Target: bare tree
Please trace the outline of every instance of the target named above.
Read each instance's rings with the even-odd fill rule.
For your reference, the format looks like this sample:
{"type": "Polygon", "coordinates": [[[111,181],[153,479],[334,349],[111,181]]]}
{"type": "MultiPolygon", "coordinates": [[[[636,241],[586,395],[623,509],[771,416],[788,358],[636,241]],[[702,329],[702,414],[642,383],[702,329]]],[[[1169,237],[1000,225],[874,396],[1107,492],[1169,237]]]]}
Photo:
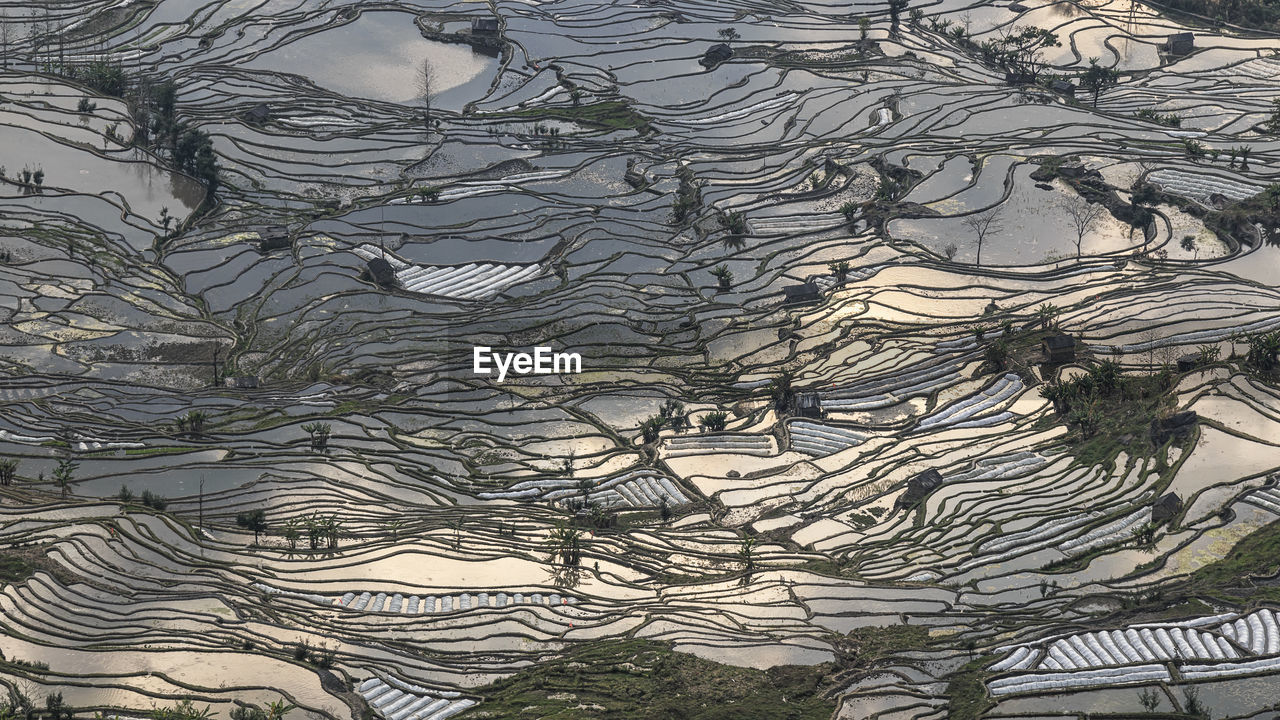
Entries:
{"type": "Polygon", "coordinates": [[[0,62],[5,70],[8,70],[9,54],[13,38],[12,29],[8,19],[7,12],[0,11],[0,62]]]}
{"type": "Polygon", "coordinates": [[[977,265],[981,267],[981,254],[983,245],[987,237],[992,233],[998,233],[1004,228],[1000,221],[1002,214],[1001,208],[997,206],[977,214],[968,216],[963,219],[964,224],[976,235],[977,255],[977,265]]]}
{"type": "Polygon", "coordinates": [[[1076,238],[1075,242],[1078,259],[1081,255],[1083,239],[1089,232],[1098,226],[1106,210],[1101,204],[1093,204],[1077,194],[1066,199],[1061,203],[1061,207],[1067,215],[1072,227],[1076,232],[1076,238]]]}
{"type": "Polygon", "coordinates": [[[1156,347],[1158,342],[1161,338],[1153,331],[1148,330],[1143,332],[1138,336],[1139,344],[1145,345],[1146,349],[1145,351],[1148,370],[1154,372],[1155,364],[1156,347]]]}
{"type": "Polygon", "coordinates": [[[436,79],[434,69],[429,59],[424,59],[422,65],[421,73],[419,79],[419,88],[424,108],[423,116],[424,126],[429,127],[431,120],[431,107],[432,97],[435,91],[436,79]]]}

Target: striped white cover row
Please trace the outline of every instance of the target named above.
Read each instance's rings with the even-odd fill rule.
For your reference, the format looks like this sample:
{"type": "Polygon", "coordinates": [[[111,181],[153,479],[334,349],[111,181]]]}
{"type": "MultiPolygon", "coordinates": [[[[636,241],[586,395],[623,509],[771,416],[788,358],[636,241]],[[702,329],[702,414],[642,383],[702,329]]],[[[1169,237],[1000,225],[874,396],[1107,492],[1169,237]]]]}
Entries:
{"type": "MultiPolygon", "coordinates": [[[[544,270],[539,264],[511,265],[496,263],[474,263],[458,266],[433,266],[413,264],[387,253],[384,257],[393,268],[398,285],[406,291],[465,300],[483,300],[491,298],[511,287],[539,275],[544,270]]],[[[354,248],[353,253],[366,260],[384,256],[383,252],[376,246],[366,244],[354,248]]]]}

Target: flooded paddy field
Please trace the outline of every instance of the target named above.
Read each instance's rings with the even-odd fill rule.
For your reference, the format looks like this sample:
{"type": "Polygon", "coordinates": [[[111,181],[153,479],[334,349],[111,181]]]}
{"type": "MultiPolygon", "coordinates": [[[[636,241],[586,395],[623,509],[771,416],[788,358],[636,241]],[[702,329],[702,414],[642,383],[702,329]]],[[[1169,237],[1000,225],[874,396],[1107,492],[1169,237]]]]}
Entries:
{"type": "Polygon", "coordinates": [[[322,718],[703,717],[916,718],[1143,716],[1265,717],[1280,708],[1280,564],[1280,297],[1274,280],[1280,217],[1280,36],[1122,0],[1091,2],[849,4],[418,2],[71,1],[0,9],[0,677],[12,712],[57,696],[73,717],[166,718],[322,718]],[[544,347],[580,362],[543,374],[475,372],[478,346],[505,353],[544,347]],[[1037,52],[1001,54],[1028,27],[1054,34],[1037,52]]]}

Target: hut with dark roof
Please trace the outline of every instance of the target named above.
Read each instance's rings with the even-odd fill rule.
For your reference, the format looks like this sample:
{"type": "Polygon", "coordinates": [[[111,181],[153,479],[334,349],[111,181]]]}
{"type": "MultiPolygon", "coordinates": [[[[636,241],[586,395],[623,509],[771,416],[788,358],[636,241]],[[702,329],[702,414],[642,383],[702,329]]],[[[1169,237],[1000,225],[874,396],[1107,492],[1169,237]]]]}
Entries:
{"type": "Polygon", "coordinates": [[[822,418],[824,414],[818,393],[814,392],[802,392],[796,394],[796,412],[799,416],[808,418],[817,419],[822,418]]]}
{"type": "Polygon", "coordinates": [[[798,285],[788,286],[783,288],[784,296],[784,304],[788,305],[801,304],[817,304],[820,300],[820,290],[816,284],[808,282],[798,285]]]}
{"type": "Polygon", "coordinates": [[[270,118],[270,107],[264,103],[259,103],[244,113],[243,118],[250,123],[259,125],[267,122],[270,118]]]}
{"type": "Polygon", "coordinates": [[[1181,499],[1176,493],[1171,492],[1164,495],[1157,500],[1153,506],[1152,513],[1152,522],[1158,524],[1162,524],[1177,516],[1183,507],[1183,503],[1181,499]]]}
{"type": "Polygon", "coordinates": [[[732,48],[723,42],[710,47],[700,60],[701,64],[707,67],[712,67],[728,60],[732,58],[734,54],[732,48]]]}
{"type": "Polygon", "coordinates": [[[1184,56],[1190,54],[1194,49],[1194,34],[1191,32],[1184,32],[1175,34],[1169,35],[1166,41],[1158,47],[1159,51],[1169,56],[1184,56]]]}
{"type": "Polygon", "coordinates": [[[393,287],[396,283],[395,273],[390,263],[385,259],[381,257],[375,257],[367,261],[366,272],[367,277],[377,284],[383,287],[393,287]]]}
{"type": "Polygon", "coordinates": [[[945,478],[935,469],[929,469],[914,476],[908,480],[906,490],[897,500],[895,504],[895,508],[909,508],[918,504],[931,492],[943,484],[945,478]]]}
{"type": "Polygon", "coordinates": [[[1057,334],[1042,339],[1041,344],[1045,362],[1054,364],[1074,361],[1075,358],[1076,343],[1073,337],[1063,334],[1057,334]]]}
{"type": "Polygon", "coordinates": [[[479,18],[473,18],[471,22],[471,28],[472,34],[479,35],[497,35],[499,31],[499,23],[497,18],[491,17],[481,17],[479,18]]]}

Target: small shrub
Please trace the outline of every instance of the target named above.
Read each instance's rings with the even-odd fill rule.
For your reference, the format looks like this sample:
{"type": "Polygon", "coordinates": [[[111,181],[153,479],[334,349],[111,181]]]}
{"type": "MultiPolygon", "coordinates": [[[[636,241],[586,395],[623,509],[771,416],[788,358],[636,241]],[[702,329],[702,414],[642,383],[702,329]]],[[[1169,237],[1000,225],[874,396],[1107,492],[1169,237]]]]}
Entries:
{"type": "Polygon", "coordinates": [[[141,499],[144,505],[158,511],[164,511],[167,506],[167,499],[149,490],[145,490],[142,494],[141,499]]]}

